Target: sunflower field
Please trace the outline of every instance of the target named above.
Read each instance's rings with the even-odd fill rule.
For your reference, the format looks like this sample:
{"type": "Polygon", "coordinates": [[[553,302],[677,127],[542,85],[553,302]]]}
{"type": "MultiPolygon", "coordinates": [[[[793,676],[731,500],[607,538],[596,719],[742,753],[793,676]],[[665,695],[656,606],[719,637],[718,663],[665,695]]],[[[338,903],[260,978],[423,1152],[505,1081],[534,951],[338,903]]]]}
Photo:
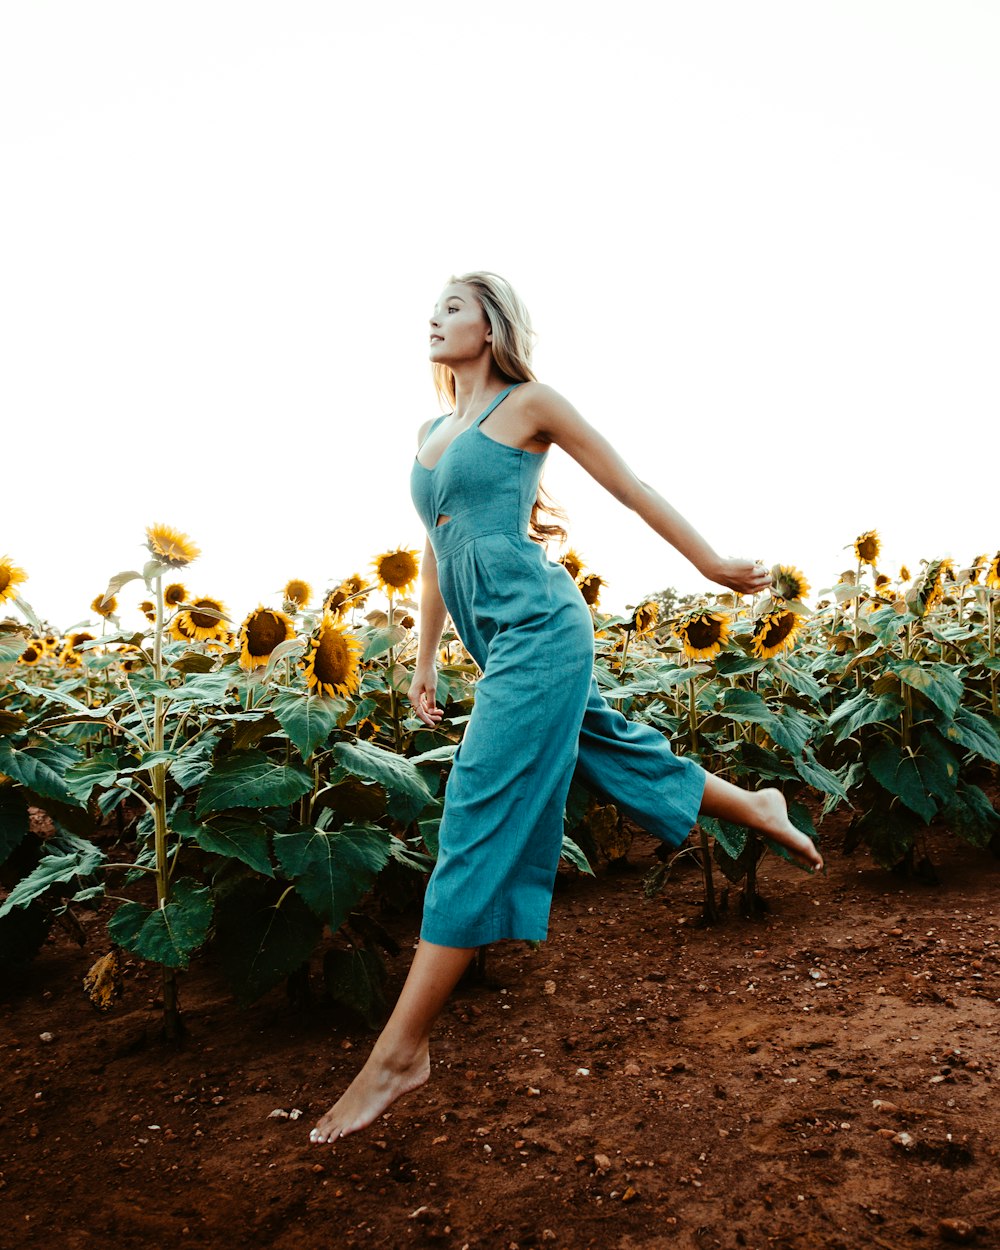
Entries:
{"type": "MultiPolygon", "coordinates": [[[[85,986],[98,1007],[110,1007],[121,985],[121,950],[162,968],[165,1030],[172,1037],[181,1027],[176,976],[200,951],[211,951],[238,1000],[248,1003],[285,980],[292,992],[325,933],[323,972],[328,993],[375,1025],[385,1012],[383,954],[393,942],[364,900],[374,889],[382,906],[399,908],[418,897],[435,857],[446,776],[474,702],[477,668],[453,632],[442,637],[437,698],[446,716],[433,730],[411,715],[406,700],[419,626],[413,594],[419,571],[416,551],[401,548],[376,557],[369,577],[354,573],[319,596],[299,578],[287,581],[279,605],[254,607],[237,627],[219,598],[191,596],[183,581],[199,551],[185,533],[153,524],[145,567],[116,574],[91,604],[92,626],[66,635],[47,627],[20,593],[28,575],[8,557],[0,558],[0,600],[11,613],[0,625],[0,960],[13,964],[33,959],[55,919],[112,900],[108,951],[92,966],[85,986]],[[118,596],[136,589],[145,630],[121,628],[118,596]]],[[[809,608],[810,587],[798,569],[776,565],[771,593],[752,600],[722,594],[678,603],[672,592],[651,596],[623,616],[600,611],[603,579],[570,550],[561,559],[594,614],[597,675],[606,697],[628,716],[653,725],[710,769],[746,787],[780,786],[794,822],[813,837],[823,817],[841,806],[848,814],[846,851],[863,847],[883,866],[930,875],[924,832],[933,820],[975,846],[1000,854],[1000,820],[995,805],[1000,754],[996,604],[1000,588],[1000,552],[961,569],[937,559],[894,577],[878,569],[880,538],[871,530],[854,542],[855,562],[809,608]]],[[[714,912],[713,864],[742,889],[746,911],[756,910],[756,868],[766,846],[745,828],[704,818],[681,853],[698,855],[705,878],[706,914],[714,912]]],[[[611,802],[574,784],[567,807],[564,858],[582,872],[627,853],[631,832],[611,802]]],[[[646,884],[661,889],[673,863],[667,860],[646,884]]]]}

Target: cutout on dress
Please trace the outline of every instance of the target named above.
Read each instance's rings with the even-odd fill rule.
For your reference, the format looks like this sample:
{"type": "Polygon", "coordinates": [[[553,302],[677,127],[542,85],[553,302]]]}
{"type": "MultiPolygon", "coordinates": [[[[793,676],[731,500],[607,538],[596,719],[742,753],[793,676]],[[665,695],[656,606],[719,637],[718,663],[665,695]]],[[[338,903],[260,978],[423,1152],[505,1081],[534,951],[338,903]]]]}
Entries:
{"type": "Polygon", "coordinates": [[[438,526],[444,525],[452,520],[451,516],[443,514],[439,514],[436,521],[435,525],[438,526]]]}

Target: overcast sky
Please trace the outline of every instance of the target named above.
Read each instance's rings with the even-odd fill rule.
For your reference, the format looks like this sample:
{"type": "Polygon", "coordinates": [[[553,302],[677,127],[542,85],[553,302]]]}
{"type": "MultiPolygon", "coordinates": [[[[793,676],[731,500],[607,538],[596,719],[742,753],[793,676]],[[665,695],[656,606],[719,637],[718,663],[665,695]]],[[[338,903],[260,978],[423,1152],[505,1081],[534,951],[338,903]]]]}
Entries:
{"type": "MultiPolygon", "coordinates": [[[[723,553],[798,564],[819,589],[852,561],[842,548],[869,527],[881,531],[888,569],[947,554],[961,561],[1000,545],[996,500],[1000,259],[1000,7],[988,2],[593,3],[589,0],[413,3],[33,3],[0,9],[0,413],[0,548],[30,573],[24,597],[61,627],[80,620],[111,574],[141,562],[144,526],[158,520],[187,531],[205,552],[187,579],[192,592],[220,595],[238,619],[296,575],[323,589],[395,545],[423,544],[407,485],[418,424],[438,411],[426,358],[426,321],[438,292],[453,272],[488,267],[508,276],[527,301],[538,333],[536,365],[723,553]]],[[[570,512],[572,543],[609,583],[605,603],[618,607],[664,585],[700,590],[705,579],[555,449],[545,481],[570,512]]],[[[140,591],[122,592],[129,624],[140,591]]]]}

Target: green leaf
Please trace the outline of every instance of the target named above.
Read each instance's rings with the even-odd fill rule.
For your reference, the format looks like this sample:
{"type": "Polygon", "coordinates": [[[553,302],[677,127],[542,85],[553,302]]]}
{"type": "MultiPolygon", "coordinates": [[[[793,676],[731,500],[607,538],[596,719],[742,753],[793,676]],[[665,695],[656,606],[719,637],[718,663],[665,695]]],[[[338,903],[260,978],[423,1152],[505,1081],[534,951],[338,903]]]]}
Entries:
{"type": "Polygon", "coordinates": [[[793,755],[797,755],[803,751],[817,726],[814,720],[804,713],[790,706],[785,704],[765,727],[769,735],[775,743],[793,755]]]}
{"type": "Polygon", "coordinates": [[[185,791],[202,782],[212,769],[212,756],[220,735],[216,732],[202,734],[198,739],[184,745],[169,769],[170,774],[180,788],[185,791]]]}
{"type": "Polygon", "coordinates": [[[283,871],[295,881],[296,889],[317,915],[325,919],[333,930],[338,929],[361,898],[371,887],[390,856],[390,834],[377,827],[347,827],[338,831],[320,831],[313,828],[274,836],[274,853],[283,871]]]}
{"type": "Polygon", "coordinates": [[[946,739],[978,754],[994,763],[1000,763],[1000,737],[989,721],[968,709],[959,706],[955,711],[952,723],[940,729],[946,739]]]}
{"type": "Polygon", "coordinates": [[[903,702],[896,693],[887,693],[873,699],[866,691],[862,691],[836,708],[827,721],[828,727],[836,730],[833,741],[838,742],[852,735],[859,729],[869,724],[878,723],[882,724],[894,722],[898,717],[903,707],[903,702]]]}
{"type": "Polygon", "coordinates": [[[206,706],[216,705],[224,701],[226,690],[233,680],[233,674],[225,668],[216,672],[198,673],[186,677],[183,684],[170,692],[173,703],[178,705],[195,704],[206,706]]]}
{"type": "Polygon", "coordinates": [[[893,743],[883,744],[868,760],[869,772],[883,788],[900,799],[910,810],[921,816],[925,823],[930,821],[938,811],[937,799],[947,801],[954,790],[957,778],[957,769],[953,759],[944,757],[931,740],[915,751],[908,752],[893,743]]]}
{"type": "Polygon", "coordinates": [[[295,746],[304,761],[308,761],[314,752],[330,735],[344,709],[343,702],[289,690],[278,692],[271,705],[271,709],[288,737],[295,746]]]}
{"type": "Polygon", "coordinates": [[[731,859],[739,860],[746,848],[749,831],[746,827],[729,821],[713,817],[699,816],[698,822],[701,827],[713,837],[731,859]]]}
{"type": "Polygon", "coordinates": [[[301,768],[277,763],[259,750],[232,751],[216,763],[202,785],[195,814],[200,817],[208,813],[236,807],[258,808],[288,804],[312,790],[312,777],[301,768]]]}
{"type": "Polygon", "coordinates": [[[361,659],[366,662],[381,656],[404,641],[407,636],[407,630],[399,625],[393,627],[374,629],[368,639],[361,659]]]}
{"type": "Polygon", "coordinates": [[[1000,831],[1000,817],[987,796],[979,787],[963,782],[958,787],[951,803],[945,810],[943,815],[950,828],[967,842],[977,847],[985,848],[1000,831]]]}
{"type": "Polygon", "coordinates": [[[141,572],[134,570],[127,570],[114,575],[110,580],[106,591],[102,601],[106,601],[115,596],[122,587],[129,582],[144,577],[141,572]]]}
{"type": "Polygon", "coordinates": [[[277,883],[258,878],[247,878],[240,881],[220,898],[216,908],[214,949],[227,979],[238,999],[245,1004],[255,1000],[307,961],[322,933],[322,922],[295,892],[284,892],[277,883]]]}
{"type": "Polygon", "coordinates": [[[110,748],[105,748],[90,758],[75,763],[65,771],[65,780],[70,790],[81,802],[89,799],[93,790],[97,786],[108,788],[114,786],[119,777],[120,765],[118,754],[110,748]]]}
{"type": "Polygon", "coordinates": [[[925,696],[948,716],[954,716],[964,689],[963,684],[951,666],[941,663],[931,664],[905,659],[891,663],[889,667],[896,672],[902,681],[925,696]]]}
{"type": "Polygon", "coordinates": [[[29,642],[29,637],[26,632],[24,635],[16,634],[8,634],[0,638],[0,676],[4,675],[16,664],[29,642]]]}
{"type": "Polygon", "coordinates": [[[447,744],[408,758],[412,764],[419,765],[426,763],[439,763],[452,761],[458,749],[458,744],[447,744]]]}
{"type": "Polygon", "coordinates": [[[385,790],[388,798],[388,812],[392,818],[407,823],[417,817],[433,797],[419,771],[410,760],[360,739],[357,743],[339,742],[333,748],[334,756],[340,765],[357,776],[379,782],[385,790]]]}
{"type": "Polygon", "coordinates": [[[348,951],[331,949],[325,953],[323,968],[325,985],[332,999],[354,1011],[363,1018],[369,1028],[376,1029],[384,1020],[387,1008],[385,993],[387,977],[384,963],[377,951],[367,946],[363,949],[353,948],[348,951]]]}
{"type": "Polygon", "coordinates": [[[728,677],[737,676],[762,671],[766,666],[766,662],[751,657],[740,651],[722,651],[715,657],[714,664],[715,670],[719,676],[728,677]]]}
{"type": "Polygon", "coordinates": [[[175,832],[194,839],[203,850],[239,861],[268,877],[274,877],[274,872],[268,852],[270,831],[263,822],[254,822],[234,813],[223,813],[206,822],[200,823],[193,820],[188,812],[181,810],[174,815],[172,822],[175,832]]]}
{"type": "Polygon", "coordinates": [[[15,749],[6,738],[0,738],[0,772],[40,796],[56,800],[71,806],[84,807],[85,803],[74,794],[64,782],[62,776],[40,758],[40,752],[31,748],[15,749]]]}
{"type": "Polygon", "coordinates": [[[564,833],[560,857],[581,872],[593,876],[593,870],[581,847],[571,838],[564,833]]]}
{"type": "Polygon", "coordinates": [[[0,906],[0,919],[16,907],[25,907],[55,885],[68,882],[77,877],[86,877],[93,873],[106,859],[105,853],[91,843],[64,833],[59,839],[48,845],[58,846],[63,852],[53,851],[44,855],[32,872],[18,883],[0,906]]]}
{"type": "Polygon", "coordinates": [[[0,792],[0,865],[4,864],[10,855],[26,838],[30,829],[27,804],[23,791],[10,787],[1,787],[0,792]]]}
{"type": "Polygon", "coordinates": [[[810,699],[815,703],[820,703],[827,689],[813,677],[791,662],[778,660],[776,664],[776,670],[781,679],[798,692],[810,699]]]}
{"type": "Polygon", "coordinates": [[[0,714],[0,735],[6,736],[18,733],[26,724],[28,718],[24,712],[1,709],[0,714]]]}
{"type": "Polygon", "coordinates": [[[794,766],[800,777],[809,785],[815,789],[843,800],[847,800],[847,793],[842,783],[835,774],[817,761],[811,750],[807,749],[801,757],[797,757],[793,760],[794,766]]]}
{"type": "Polygon", "coordinates": [[[181,878],[173,884],[170,901],[166,905],[151,910],[136,902],[123,903],[108,923],[108,935],[119,945],[143,958],[169,968],[187,968],[191,953],[205,940],[212,919],[213,905],[211,890],[191,878],[181,878]]]}
{"type": "Polygon", "coordinates": [[[795,780],[799,777],[794,767],[787,761],[781,759],[774,751],[752,743],[745,742],[737,744],[741,765],[750,773],[763,779],[776,780],[795,780]]]}

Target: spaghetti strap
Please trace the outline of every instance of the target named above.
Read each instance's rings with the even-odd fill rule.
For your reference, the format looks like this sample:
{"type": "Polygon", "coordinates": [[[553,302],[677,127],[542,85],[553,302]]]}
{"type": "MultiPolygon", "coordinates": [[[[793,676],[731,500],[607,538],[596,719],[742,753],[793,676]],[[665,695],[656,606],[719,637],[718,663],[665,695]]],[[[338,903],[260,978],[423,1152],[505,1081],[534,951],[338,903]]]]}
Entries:
{"type": "Polygon", "coordinates": [[[516,382],[506,388],[502,391],[494,398],[486,409],[477,419],[475,424],[478,427],[511,392],[524,383],[516,382]]]}

